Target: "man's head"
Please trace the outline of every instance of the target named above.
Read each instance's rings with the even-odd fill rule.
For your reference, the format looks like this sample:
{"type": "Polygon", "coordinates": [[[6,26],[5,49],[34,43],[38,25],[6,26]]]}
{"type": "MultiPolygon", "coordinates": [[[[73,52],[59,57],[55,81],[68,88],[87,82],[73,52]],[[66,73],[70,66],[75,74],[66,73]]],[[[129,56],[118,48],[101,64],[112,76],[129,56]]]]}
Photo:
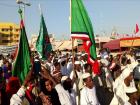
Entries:
{"type": "Polygon", "coordinates": [[[90,74],[91,73],[84,73],[82,76],[84,82],[86,87],[89,87],[87,88],[92,89],[94,85],[92,78],[90,74]]]}
{"type": "Polygon", "coordinates": [[[89,64],[85,64],[84,66],[85,72],[89,72],[90,74],[91,70],[91,65],[89,64]]]}
{"type": "Polygon", "coordinates": [[[64,76],[61,78],[61,82],[65,90],[71,90],[72,86],[72,81],[68,76],[64,76]]]}
{"type": "Polygon", "coordinates": [[[51,80],[47,79],[46,78],[44,83],[45,85],[45,89],[46,87],[47,91],[52,91],[53,86],[53,82],[51,80]]]}
{"type": "Polygon", "coordinates": [[[81,69],[81,62],[79,61],[75,61],[75,69],[78,71],[82,70],[81,69]]]}

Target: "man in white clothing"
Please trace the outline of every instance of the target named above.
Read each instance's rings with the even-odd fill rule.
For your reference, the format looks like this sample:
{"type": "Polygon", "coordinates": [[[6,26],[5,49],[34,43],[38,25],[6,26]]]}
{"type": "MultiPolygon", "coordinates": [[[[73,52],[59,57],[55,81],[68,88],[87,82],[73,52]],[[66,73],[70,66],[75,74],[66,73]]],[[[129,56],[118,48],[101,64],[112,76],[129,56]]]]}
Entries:
{"type": "Polygon", "coordinates": [[[96,90],[91,76],[90,73],[84,73],[82,76],[83,80],[85,84],[85,87],[81,90],[80,95],[81,99],[80,100],[80,105],[100,105],[100,103],[98,101],[96,94],[96,90]]]}
{"type": "Polygon", "coordinates": [[[80,96],[79,98],[80,94],[80,89],[82,89],[83,85],[81,79],[82,79],[81,76],[82,76],[81,63],[80,61],[75,61],[75,63],[74,70],[71,72],[70,77],[73,82],[73,89],[76,93],[76,99],[77,105],[79,105],[79,104],[80,96]]]}
{"type": "Polygon", "coordinates": [[[129,98],[126,94],[126,90],[124,90],[128,87],[135,87],[133,76],[133,70],[131,70],[131,69],[127,67],[127,68],[124,69],[121,74],[115,81],[114,85],[113,86],[114,96],[110,104],[111,105],[124,105],[125,102],[128,101],[129,98]]]}
{"type": "Polygon", "coordinates": [[[54,78],[56,82],[55,88],[58,94],[61,105],[72,105],[72,101],[70,95],[68,91],[64,89],[61,83],[61,81],[62,75],[60,71],[54,71],[52,75],[54,78]]]}

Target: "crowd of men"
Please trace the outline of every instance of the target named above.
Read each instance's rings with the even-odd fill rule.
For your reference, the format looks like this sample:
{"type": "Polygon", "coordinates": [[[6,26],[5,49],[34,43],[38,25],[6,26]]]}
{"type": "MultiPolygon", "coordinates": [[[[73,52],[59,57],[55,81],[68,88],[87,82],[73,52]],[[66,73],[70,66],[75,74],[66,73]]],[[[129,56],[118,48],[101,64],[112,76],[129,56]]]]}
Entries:
{"type": "Polygon", "coordinates": [[[140,52],[129,51],[119,54],[115,56],[111,55],[112,54],[103,48],[99,53],[97,57],[99,65],[100,74],[97,75],[93,73],[92,66],[87,61],[87,57],[88,57],[86,53],[79,52],[74,54],[70,53],[62,54],[60,51],[51,53],[47,60],[41,60],[36,52],[33,55],[33,65],[31,69],[25,79],[24,83],[21,85],[19,78],[12,76],[12,66],[15,60],[11,55],[4,56],[0,54],[0,104],[3,105],[139,105],[139,92],[140,86],[139,82],[140,78],[140,52]],[[103,92],[99,89],[101,88],[106,91],[103,92]],[[106,104],[105,101],[109,101],[106,104]],[[112,94],[107,93],[113,93],[112,94]]]}

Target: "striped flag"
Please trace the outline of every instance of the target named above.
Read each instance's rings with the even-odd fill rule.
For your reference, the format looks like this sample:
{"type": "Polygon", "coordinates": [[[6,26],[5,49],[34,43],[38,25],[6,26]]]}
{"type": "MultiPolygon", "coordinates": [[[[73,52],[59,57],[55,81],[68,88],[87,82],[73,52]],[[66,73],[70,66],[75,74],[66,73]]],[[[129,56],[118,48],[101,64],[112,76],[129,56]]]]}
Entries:
{"type": "Polygon", "coordinates": [[[85,50],[88,54],[88,61],[91,65],[92,63],[93,71],[95,74],[99,74],[99,68],[97,67],[98,65],[96,58],[97,58],[96,49],[95,39],[92,25],[91,21],[86,10],[82,1],[83,0],[71,0],[71,37],[74,38],[82,39],[83,40],[83,44],[85,48],[85,50]]]}

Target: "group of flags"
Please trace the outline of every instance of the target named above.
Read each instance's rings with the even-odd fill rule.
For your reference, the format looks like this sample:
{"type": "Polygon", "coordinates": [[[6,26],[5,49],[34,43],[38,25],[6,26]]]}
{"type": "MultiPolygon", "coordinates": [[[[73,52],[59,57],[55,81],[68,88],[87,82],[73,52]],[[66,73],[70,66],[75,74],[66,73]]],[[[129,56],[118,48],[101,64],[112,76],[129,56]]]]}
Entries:
{"type": "MultiPolygon", "coordinates": [[[[92,25],[91,21],[86,10],[82,1],[83,0],[71,0],[71,38],[75,38],[82,39],[84,43],[83,45],[84,45],[85,50],[88,54],[88,62],[92,65],[93,69],[93,71],[95,74],[99,74],[100,73],[98,67],[99,65],[96,59],[97,58],[96,49],[95,39],[92,25]]],[[[22,84],[24,80],[32,65],[31,60],[31,56],[28,41],[26,34],[26,33],[22,16],[22,12],[20,8],[21,21],[20,24],[20,40],[17,54],[16,58],[12,72],[13,76],[18,76],[21,82],[22,84]]],[[[52,48],[48,34],[44,19],[43,14],[41,14],[40,29],[38,38],[36,44],[36,49],[42,59],[47,59],[47,58],[52,50],[52,48]]]]}
{"type": "Polygon", "coordinates": [[[137,23],[135,26],[134,33],[132,35],[128,34],[120,34],[116,32],[112,32],[111,37],[112,39],[121,38],[130,37],[134,37],[138,36],[139,32],[139,27],[137,23]]]}
{"type": "MultiPolygon", "coordinates": [[[[15,61],[13,66],[12,75],[15,76],[19,77],[21,83],[23,83],[28,73],[31,69],[33,64],[31,63],[33,63],[31,59],[31,54],[28,41],[26,33],[23,19],[22,15],[22,11],[19,7],[19,13],[21,18],[20,25],[20,37],[19,44],[17,52],[15,61]]],[[[52,48],[49,37],[45,22],[43,15],[44,14],[41,14],[40,29],[38,38],[36,44],[36,49],[40,57],[40,58],[45,59],[47,59],[49,55],[52,50],[52,48]]]]}

